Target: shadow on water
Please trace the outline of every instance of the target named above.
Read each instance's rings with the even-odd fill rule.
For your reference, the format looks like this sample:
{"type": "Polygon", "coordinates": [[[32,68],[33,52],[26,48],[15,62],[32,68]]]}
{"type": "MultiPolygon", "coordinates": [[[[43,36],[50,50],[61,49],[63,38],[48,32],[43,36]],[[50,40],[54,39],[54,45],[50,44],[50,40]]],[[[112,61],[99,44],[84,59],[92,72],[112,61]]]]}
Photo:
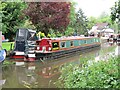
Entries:
{"type": "Polygon", "coordinates": [[[48,60],[41,62],[42,61],[32,62],[17,62],[14,64],[8,66],[8,68],[3,68],[2,71],[2,78],[7,81],[5,83],[3,86],[3,88],[39,88],[55,88],[54,81],[55,83],[58,79],[61,73],[60,71],[63,66],[71,63],[76,65],[80,65],[82,63],[81,60],[82,59],[87,58],[87,60],[94,59],[94,60],[97,59],[97,60],[100,59],[100,56],[103,55],[107,54],[113,50],[115,50],[115,47],[117,46],[110,46],[106,44],[101,46],[103,47],[101,48],[96,48],[93,50],[85,51],[87,52],[78,53],[71,55],[71,56],[58,59],[52,60],[48,60]]]}

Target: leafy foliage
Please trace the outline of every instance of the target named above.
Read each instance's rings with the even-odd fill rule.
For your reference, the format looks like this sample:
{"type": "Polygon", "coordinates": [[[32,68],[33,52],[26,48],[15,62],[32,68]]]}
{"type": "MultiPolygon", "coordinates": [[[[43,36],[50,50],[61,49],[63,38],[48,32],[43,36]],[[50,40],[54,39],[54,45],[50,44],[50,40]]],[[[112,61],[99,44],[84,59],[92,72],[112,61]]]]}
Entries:
{"type": "Polygon", "coordinates": [[[111,14],[112,18],[110,18],[114,21],[118,19],[118,22],[120,22],[120,0],[117,1],[119,2],[115,2],[114,8],[113,6],[111,9],[111,14]]]}
{"type": "Polygon", "coordinates": [[[75,27],[76,17],[75,13],[76,15],[75,8],[76,3],[75,2],[71,2],[70,11],[70,16],[69,17],[70,21],[68,26],[65,32],[66,37],[67,36],[69,36],[73,35],[73,34],[75,30],[74,31],[75,27]]]}
{"type": "MultiPolygon", "coordinates": [[[[96,62],[91,62],[91,64],[86,64],[82,65],[82,68],[78,66],[77,66],[73,68],[73,65],[70,65],[62,69],[62,74],[60,78],[59,85],[62,84],[61,85],[61,87],[67,88],[120,88],[119,85],[120,87],[120,80],[118,74],[119,76],[118,67],[118,62],[119,58],[115,57],[112,57],[111,59],[104,61],[100,60],[102,61],[96,62]]],[[[59,87],[60,87],[60,86],[57,86],[59,87]]]]}
{"type": "Polygon", "coordinates": [[[22,14],[22,10],[26,7],[26,4],[23,2],[2,2],[0,6],[1,8],[2,6],[2,12],[1,10],[2,18],[2,24],[1,22],[2,26],[2,31],[4,35],[5,33],[6,38],[10,38],[8,39],[12,40],[15,34],[16,30],[16,28],[22,24],[23,22],[24,24],[25,17],[23,13],[22,14]]]}
{"type": "Polygon", "coordinates": [[[118,24],[118,29],[120,29],[120,0],[119,0],[116,2],[115,3],[114,7],[111,8],[111,19],[114,23],[115,20],[118,24]]]}
{"type": "Polygon", "coordinates": [[[35,28],[36,27],[32,24],[31,20],[30,22],[28,18],[26,21],[25,19],[25,22],[21,24],[22,28],[29,28],[34,30],[35,28]]]}
{"type": "Polygon", "coordinates": [[[118,22],[116,22],[112,23],[111,16],[107,14],[104,12],[98,17],[89,17],[88,20],[88,28],[89,30],[92,29],[93,26],[97,23],[109,23],[109,27],[115,30],[115,32],[118,32],[119,28],[118,27],[118,22]]]}
{"type": "Polygon", "coordinates": [[[33,25],[36,27],[38,31],[44,32],[47,37],[47,35],[50,29],[52,29],[56,31],[54,32],[58,31],[62,33],[65,30],[69,23],[70,6],[70,3],[66,2],[29,2],[28,4],[28,8],[25,10],[25,14],[29,16],[30,17],[30,21],[32,21],[33,25]]]}
{"type": "Polygon", "coordinates": [[[88,24],[88,28],[91,29],[92,27],[93,26],[97,23],[109,23],[111,27],[112,24],[110,16],[104,12],[100,15],[100,16],[96,18],[97,17],[91,17],[87,20],[89,20],[88,24]]]}
{"type": "Polygon", "coordinates": [[[80,10],[79,8],[78,12],[75,12],[75,7],[73,7],[77,4],[76,3],[72,3],[70,17],[70,23],[68,27],[67,28],[66,32],[65,32],[67,36],[70,35],[78,35],[85,34],[83,35],[87,34],[88,24],[88,20],[86,16],[84,14],[81,8],[80,10]]]}
{"type": "Polygon", "coordinates": [[[75,28],[75,32],[80,35],[81,34],[86,34],[88,27],[87,29],[88,26],[87,21],[88,21],[86,16],[84,14],[82,10],[83,9],[79,9],[77,13],[76,12],[76,17],[75,28]]]}
{"type": "Polygon", "coordinates": [[[92,29],[93,26],[98,22],[97,19],[98,18],[93,17],[89,17],[88,20],[89,20],[88,24],[88,28],[91,29],[92,29]]]}

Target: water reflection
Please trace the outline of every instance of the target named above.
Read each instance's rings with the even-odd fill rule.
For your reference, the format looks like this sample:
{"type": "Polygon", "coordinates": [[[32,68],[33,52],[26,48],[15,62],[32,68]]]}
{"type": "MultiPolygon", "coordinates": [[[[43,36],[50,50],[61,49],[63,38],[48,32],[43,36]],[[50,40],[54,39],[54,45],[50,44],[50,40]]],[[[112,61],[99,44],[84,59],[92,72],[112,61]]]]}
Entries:
{"type": "Polygon", "coordinates": [[[120,42],[116,42],[114,43],[109,43],[110,46],[115,46],[116,44],[115,53],[114,51],[115,56],[119,56],[120,54],[120,42]]]}
{"type": "Polygon", "coordinates": [[[110,46],[108,44],[104,44],[101,49],[99,48],[97,48],[88,52],[85,52],[80,55],[79,54],[75,54],[75,55],[58,59],[54,60],[48,60],[44,62],[17,62],[13,65],[11,65],[7,68],[3,68],[3,79],[6,79],[6,81],[4,85],[2,86],[5,88],[55,88],[54,82],[56,82],[61,74],[60,71],[63,66],[68,65],[71,63],[75,65],[81,65],[83,59],[83,62],[85,59],[90,60],[99,60],[103,58],[105,58],[106,55],[104,54],[107,54],[112,51],[111,49],[112,47],[114,51],[115,46],[108,47],[110,46]]]}
{"type": "Polygon", "coordinates": [[[100,59],[99,53],[98,51],[95,55],[95,61],[99,61],[100,59]]]}
{"type": "Polygon", "coordinates": [[[25,62],[24,61],[20,62],[16,61],[15,64],[16,66],[20,66],[25,64],[25,62]]]}
{"type": "Polygon", "coordinates": [[[37,79],[37,77],[35,73],[35,67],[34,63],[30,63],[24,66],[19,66],[21,67],[17,66],[16,69],[16,71],[20,73],[17,74],[18,80],[19,78],[19,83],[24,86],[28,88],[32,88],[37,87],[37,82],[38,84],[37,79]],[[21,70],[21,71],[20,72],[20,70],[21,70]],[[22,73],[21,74],[21,72],[22,72],[22,73]]]}
{"type": "Polygon", "coordinates": [[[115,55],[118,56],[120,55],[120,46],[117,46],[115,49],[115,55]]]}
{"type": "MultiPolygon", "coordinates": [[[[16,64],[14,65],[9,66],[9,68],[5,69],[3,69],[3,78],[6,78],[6,82],[5,85],[2,86],[5,88],[33,88],[53,88],[55,87],[54,82],[58,79],[60,75],[60,71],[61,67],[62,67],[67,64],[72,63],[76,64],[80,64],[80,60],[78,59],[82,56],[76,55],[72,56],[74,57],[70,57],[62,58],[58,60],[57,59],[55,60],[45,61],[44,63],[40,62],[34,62],[28,63],[20,62],[16,62],[16,64]]],[[[84,57],[83,55],[82,57],[84,57]]]]}

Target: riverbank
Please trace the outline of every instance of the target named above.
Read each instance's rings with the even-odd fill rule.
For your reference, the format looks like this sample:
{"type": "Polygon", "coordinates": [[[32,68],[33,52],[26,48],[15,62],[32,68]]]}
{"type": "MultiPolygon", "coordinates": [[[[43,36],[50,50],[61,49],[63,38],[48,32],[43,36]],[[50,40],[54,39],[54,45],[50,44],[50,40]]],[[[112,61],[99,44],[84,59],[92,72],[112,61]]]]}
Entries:
{"type": "Polygon", "coordinates": [[[59,88],[63,87],[61,88],[117,88],[115,89],[120,88],[119,75],[118,65],[118,61],[120,57],[113,57],[109,58],[110,59],[104,61],[104,60],[99,61],[97,62],[85,63],[81,66],[83,67],[69,65],[69,66],[62,68],[62,74],[59,79],[59,80],[56,84],[59,88]],[[68,71],[70,72],[67,72],[68,71]]]}

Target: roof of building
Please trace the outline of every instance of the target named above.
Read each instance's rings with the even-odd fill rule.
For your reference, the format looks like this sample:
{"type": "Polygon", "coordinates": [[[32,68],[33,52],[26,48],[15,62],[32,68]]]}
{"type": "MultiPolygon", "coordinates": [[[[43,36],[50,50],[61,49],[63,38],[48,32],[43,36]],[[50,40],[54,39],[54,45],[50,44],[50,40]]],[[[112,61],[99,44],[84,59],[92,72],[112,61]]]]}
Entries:
{"type": "Polygon", "coordinates": [[[94,25],[98,27],[97,29],[99,30],[103,30],[107,25],[108,27],[109,23],[98,23],[94,25]]]}
{"type": "Polygon", "coordinates": [[[104,32],[109,32],[114,33],[114,30],[109,28],[110,29],[105,29],[104,32]]]}

